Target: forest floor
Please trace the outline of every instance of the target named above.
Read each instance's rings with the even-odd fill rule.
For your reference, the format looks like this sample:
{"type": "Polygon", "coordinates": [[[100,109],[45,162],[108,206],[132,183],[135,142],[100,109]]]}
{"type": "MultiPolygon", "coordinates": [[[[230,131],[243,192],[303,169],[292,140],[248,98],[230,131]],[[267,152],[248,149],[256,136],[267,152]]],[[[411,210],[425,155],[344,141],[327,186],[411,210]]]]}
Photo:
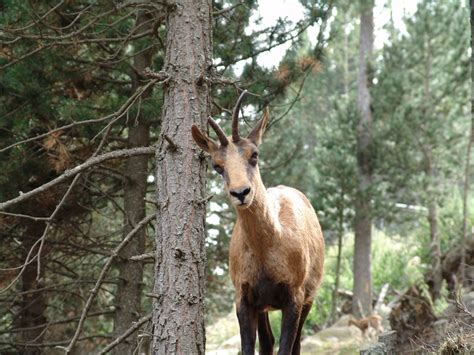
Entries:
{"type": "MultiPolygon", "coordinates": [[[[468,313],[474,314],[474,291],[464,293],[463,298],[467,313],[460,311],[453,303],[437,319],[428,326],[419,329],[416,334],[412,334],[400,344],[399,351],[403,354],[425,353],[460,354],[469,353],[474,347],[474,320],[468,313]]],[[[349,315],[343,315],[336,323],[314,334],[303,337],[302,342],[302,355],[323,354],[340,355],[359,354],[360,349],[364,348],[376,341],[373,334],[365,334],[358,328],[353,325],[348,325],[349,315]]],[[[207,338],[206,354],[215,355],[237,355],[240,350],[240,340],[238,323],[234,311],[218,319],[207,327],[207,338]]],[[[388,319],[391,310],[387,307],[381,309],[380,314],[383,318],[383,326],[385,330],[390,330],[388,319]]]]}
{"type": "MultiPolygon", "coordinates": [[[[376,340],[364,335],[361,330],[353,325],[348,325],[348,317],[347,315],[340,318],[336,323],[329,327],[322,330],[315,334],[303,337],[302,344],[302,354],[345,354],[359,354],[359,349],[376,340]]],[[[215,355],[236,355],[240,350],[240,339],[238,323],[234,313],[233,312],[228,315],[220,319],[208,327],[207,332],[207,345],[206,354],[215,355]]]]}
{"type": "Polygon", "coordinates": [[[410,334],[406,341],[402,342],[400,349],[401,353],[427,353],[450,354],[472,354],[474,350],[474,291],[465,292],[462,298],[463,300],[462,309],[454,303],[450,305],[444,311],[435,321],[428,325],[417,330],[415,334],[410,334]]]}

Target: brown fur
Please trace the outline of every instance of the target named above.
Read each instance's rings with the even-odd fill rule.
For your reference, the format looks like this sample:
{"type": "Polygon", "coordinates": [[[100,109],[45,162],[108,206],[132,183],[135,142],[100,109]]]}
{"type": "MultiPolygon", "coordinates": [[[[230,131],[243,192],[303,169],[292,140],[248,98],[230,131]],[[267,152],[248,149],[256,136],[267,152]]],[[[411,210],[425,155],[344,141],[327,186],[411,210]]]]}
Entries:
{"type": "Polygon", "coordinates": [[[257,192],[251,207],[244,210],[237,210],[237,219],[232,236],[229,256],[231,277],[236,289],[236,302],[238,306],[241,299],[240,294],[243,285],[247,283],[252,287],[258,280],[259,274],[263,268],[275,282],[288,284],[292,293],[302,304],[311,302],[322,278],[324,255],[324,244],[320,227],[314,211],[303,194],[296,190],[285,186],[280,186],[265,191],[262,181],[256,186],[257,192]]]}
{"type": "Polygon", "coordinates": [[[376,330],[377,333],[383,332],[382,319],[381,315],[374,314],[364,318],[358,319],[351,317],[348,322],[348,325],[354,325],[360,329],[361,331],[365,333],[369,328],[370,327],[376,330]]]}
{"type": "MultiPolygon", "coordinates": [[[[238,313],[242,302],[255,292],[265,293],[265,304],[259,306],[258,312],[271,310],[268,299],[268,292],[278,294],[277,290],[283,290],[300,311],[304,305],[310,306],[316,291],[322,280],[324,257],[324,241],[320,225],[315,212],[308,199],[298,190],[281,185],[267,190],[262,182],[258,166],[251,166],[252,155],[257,153],[268,118],[268,110],[264,116],[247,138],[241,138],[237,141],[232,141],[232,137],[228,137],[228,143],[219,145],[204,134],[194,125],[192,131],[194,139],[199,146],[211,155],[213,165],[224,171],[223,176],[226,190],[237,211],[237,219],[231,238],[229,255],[230,275],[236,290],[235,299],[238,313]],[[251,189],[242,201],[231,193],[245,190],[251,189]],[[268,284],[268,291],[262,291],[263,284],[268,284]]],[[[299,352],[299,331],[295,341],[295,353],[299,352]]],[[[269,296],[277,299],[279,295],[269,296]]]]}

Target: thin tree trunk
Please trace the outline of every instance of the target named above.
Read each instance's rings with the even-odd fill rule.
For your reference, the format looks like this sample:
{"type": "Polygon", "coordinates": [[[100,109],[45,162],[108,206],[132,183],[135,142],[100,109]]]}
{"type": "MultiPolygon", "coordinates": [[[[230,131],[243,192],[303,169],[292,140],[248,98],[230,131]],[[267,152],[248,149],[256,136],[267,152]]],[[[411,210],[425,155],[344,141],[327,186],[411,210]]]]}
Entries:
{"type": "MultiPolygon", "coordinates": [[[[466,163],[464,178],[463,201],[463,238],[461,260],[461,286],[466,282],[466,246],[468,242],[468,200],[470,176],[470,160],[472,148],[474,141],[474,55],[471,54],[471,130],[469,142],[467,150],[466,163]]],[[[471,53],[474,49],[474,11],[473,0],[470,2],[471,10],[470,21],[471,27],[471,53]]]]}
{"type": "MultiPolygon", "coordinates": [[[[430,241],[432,272],[430,289],[433,300],[439,299],[442,285],[441,246],[438,230],[438,208],[435,191],[436,182],[437,178],[435,168],[435,164],[432,147],[429,143],[425,144],[421,143],[421,149],[425,157],[425,173],[428,181],[427,185],[428,205],[428,220],[430,232],[430,241]]],[[[427,120],[431,119],[431,110],[430,103],[432,99],[431,94],[431,71],[432,73],[431,43],[428,38],[424,46],[426,53],[424,84],[424,105],[422,111],[427,120]]]]}
{"type": "Polygon", "coordinates": [[[344,25],[343,29],[344,33],[344,93],[345,97],[348,97],[349,93],[349,34],[347,30],[348,23],[350,22],[349,17],[346,13],[344,19],[344,25]]]}
{"type": "Polygon", "coordinates": [[[337,299],[340,281],[340,274],[342,255],[342,243],[344,232],[344,224],[343,226],[344,220],[344,193],[341,191],[340,197],[341,203],[339,207],[338,230],[338,251],[336,265],[336,275],[332,299],[331,315],[330,318],[331,324],[335,321],[337,310],[337,299]]]}
{"type": "Polygon", "coordinates": [[[438,229],[438,225],[437,221],[438,215],[438,207],[436,201],[430,201],[428,207],[428,218],[430,233],[430,247],[431,251],[432,267],[432,277],[431,294],[434,300],[438,299],[440,295],[442,283],[441,254],[441,250],[438,229]]]}
{"type": "MultiPolygon", "coordinates": [[[[39,280],[37,280],[37,263],[33,262],[27,266],[21,278],[21,291],[23,292],[19,307],[19,313],[17,316],[16,327],[21,328],[28,328],[46,324],[46,318],[45,313],[47,305],[43,292],[36,292],[34,291],[43,287],[42,280],[44,276],[45,265],[41,268],[41,272],[39,280]]],[[[45,222],[39,222],[29,221],[26,227],[26,231],[24,236],[23,255],[23,260],[26,260],[27,255],[34,244],[41,236],[45,227],[45,222]]],[[[44,337],[44,327],[28,330],[24,330],[19,333],[19,342],[23,343],[42,344],[44,337]]],[[[42,353],[41,348],[24,346],[20,348],[20,353],[27,355],[36,355],[42,353]]]]}
{"type": "Polygon", "coordinates": [[[355,216],[354,220],[355,238],[354,262],[353,313],[358,316],[371,314],[372,308],[371,252],[371,233],[372,223],[370,198],[370,190],[372,178],[372,123],[371,98],[369,89],[370,83],[370,61],[372,56],[373,42],[373,2],[361,1],[363,6],[360,21],[359,73],[358,78],[358,106],[360,114],[360,120],[357,127],[357,147],[359,180],[357,197],[355,203],[355,216]]]}
{"type": "MultiPolygon", "coordinates": [[[[115,302],[116,309],[114,317],[114,339],[119,336],[132,326],[141,316],[141,302],[143,278],[143,267],[140,262],[130,260],[131,256],[143,254],[145,250],[146,228],[142,228],[126,246],[120,252],[117,264],[119,271],[119,280],[115,302]]],[[[145,201],[147,185],[148,165],[148,155],[128,157],[124,173],[124,206],[125,216],[123,232],[124,238],[145,216],[145,201]]],[[[150,141],[150,127],[145,117],[139,115],[128,122],[128,148],[148,146],[150,141]]],[[[154,47],[145,51],[141,51],[134,57],[134,69],[131,74],[132,80],[132,93],[140,86],[140,74],[146,68],[151,66],[154,47]]],[[[113,353],[117,355],[122,354],[132,354],[136,344],[129,337],[120,343],[114,348],[113,353]]],[[[145,26],[151,27],[151,22],[144,26],[143,24],[150,20],[149,15],[140,10],[137,17],[136,26],[145,31],[145,26]]],[[[150,96],[150,90],[141,96],[141,101],[150,96]]]]}
{"type": "Polygon", "coordinates": [[[169,85],[165,87],[161,137],[157,152],[157,200],[159,207],[157,218],[156,255],[153,319],[153,354],[205,354],[204,315],[205,279],[205,214],[206,210],[205,197],[205,160],[192,140],[191,127],[193,122],[203,127],[209,113],[210,103],[210,90],[207,80],[212,63],[212,35],[211,14],[212,6],[210,0],[178,0],[168,7],[166,45],[165,70],[171,77],[169,85]]]}

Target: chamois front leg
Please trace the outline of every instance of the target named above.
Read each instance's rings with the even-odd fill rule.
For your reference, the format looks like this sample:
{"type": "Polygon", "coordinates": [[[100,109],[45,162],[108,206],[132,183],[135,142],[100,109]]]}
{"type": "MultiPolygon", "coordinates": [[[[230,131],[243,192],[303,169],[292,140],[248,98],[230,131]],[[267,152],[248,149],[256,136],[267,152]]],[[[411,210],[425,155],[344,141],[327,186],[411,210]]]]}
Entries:
{"type": "Polygon", "coordinates": [[[245,299],[240,302],[240,305],[237,305],[237,315],[239,323],[241,339],[241,343],[242,355],[253,355],[255,352],[256,335],[257,325],[257,317],[258,313],[254,307],[250,306],[245,299]]]}
{"type": "Polygon", "coordinates": [[[292,300],[282,311],[283,315],[282,320],[281,334],[279,350],[278,351],[278,355],[285,355],[292,354],[292,349],[297,335],[299,323],[302,307],[292,300]]]}

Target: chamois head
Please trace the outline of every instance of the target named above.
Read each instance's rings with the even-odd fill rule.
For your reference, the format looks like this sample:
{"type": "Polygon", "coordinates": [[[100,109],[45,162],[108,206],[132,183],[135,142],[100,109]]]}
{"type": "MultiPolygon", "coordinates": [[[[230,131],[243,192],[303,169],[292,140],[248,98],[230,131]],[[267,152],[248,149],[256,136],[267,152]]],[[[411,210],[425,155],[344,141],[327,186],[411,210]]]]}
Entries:
{"type": "Polygon", "coordinates": [[[197,145],[211,156],[213,167],[224,178],[225,188],[234,206],[243,209],[247,208],[252,204],[258,182],[260,178],[258,167],[258,148],[261,142],[263,134],[269,118],[268,109],[266,108],[262,118],[246,138],[240,137],[238,129],[238,123],[240,107],[243,99],[247,92],[243,91],[238,100],[233,111],[232,124],[232,135],[227,137],[218,124],[211,118],[208,119],[208,123],[215,131],[219,140],[219,144],[210,138],[195,125],[192,126],[192,135],[197,145]]]}

